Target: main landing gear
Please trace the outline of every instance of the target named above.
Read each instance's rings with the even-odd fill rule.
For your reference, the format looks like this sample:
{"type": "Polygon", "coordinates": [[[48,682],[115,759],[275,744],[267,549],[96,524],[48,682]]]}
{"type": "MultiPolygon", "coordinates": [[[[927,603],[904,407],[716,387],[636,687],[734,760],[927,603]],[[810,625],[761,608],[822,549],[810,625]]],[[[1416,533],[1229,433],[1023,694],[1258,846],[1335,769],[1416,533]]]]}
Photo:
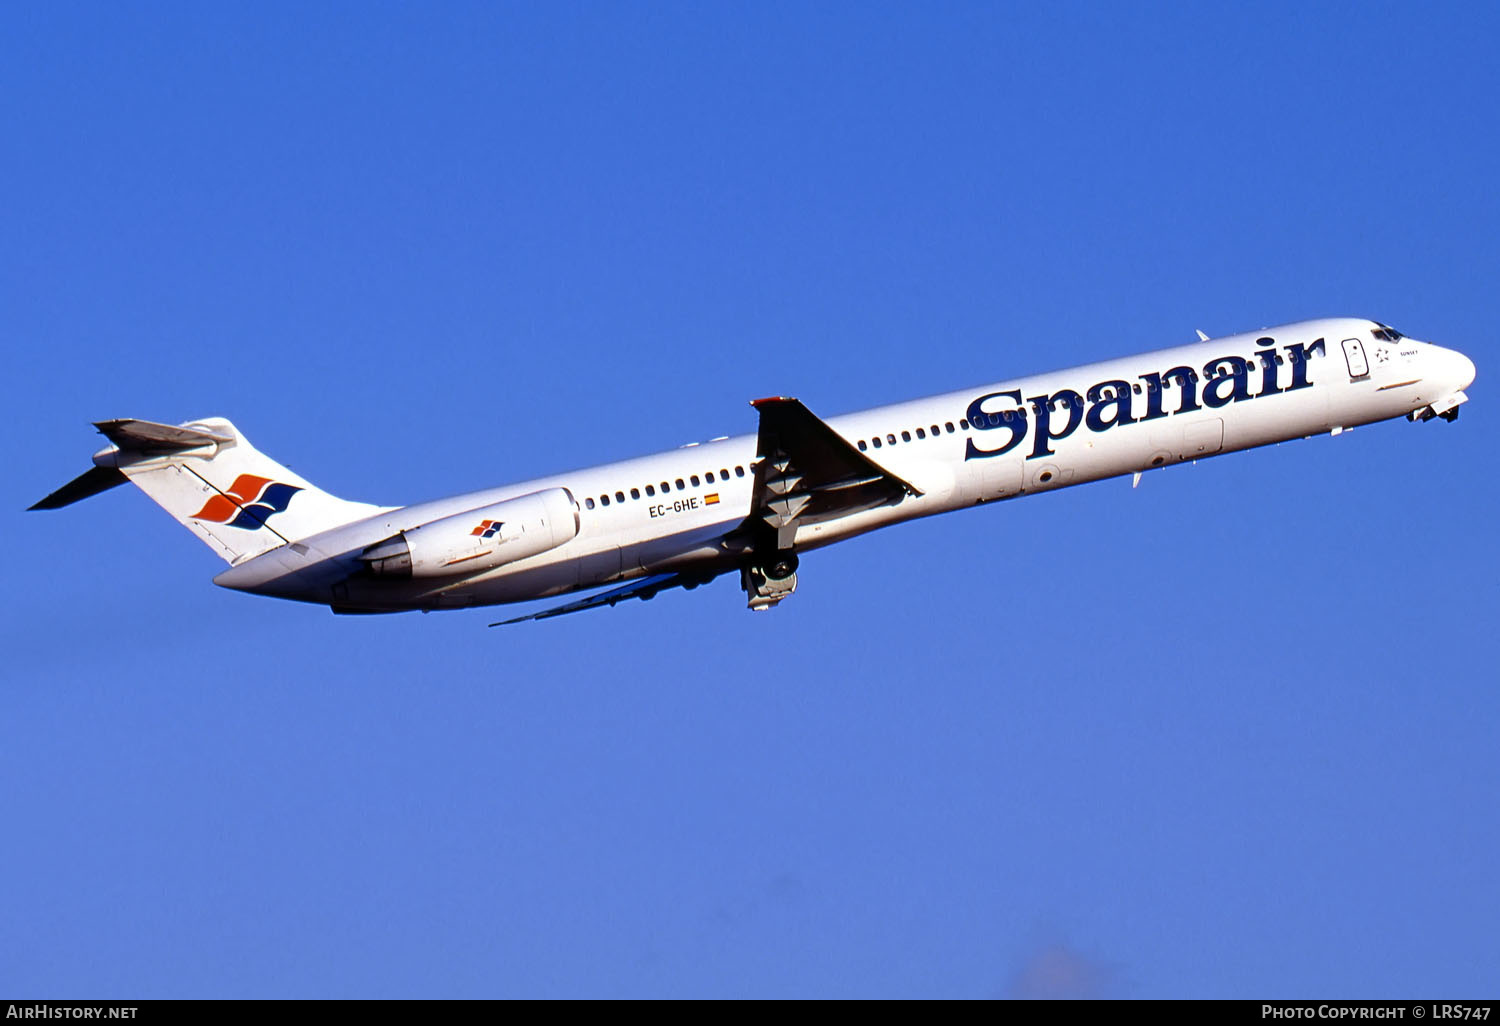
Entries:
{"type": "Polygon", "coordinates": [[[799,563],[797,555],[791,550],[782,550],[760,556],[742,568],[742,587],[747,595],[748,607],[753,610],[769,609],[795,592],[797,583],[796,574],[799,563]]]}

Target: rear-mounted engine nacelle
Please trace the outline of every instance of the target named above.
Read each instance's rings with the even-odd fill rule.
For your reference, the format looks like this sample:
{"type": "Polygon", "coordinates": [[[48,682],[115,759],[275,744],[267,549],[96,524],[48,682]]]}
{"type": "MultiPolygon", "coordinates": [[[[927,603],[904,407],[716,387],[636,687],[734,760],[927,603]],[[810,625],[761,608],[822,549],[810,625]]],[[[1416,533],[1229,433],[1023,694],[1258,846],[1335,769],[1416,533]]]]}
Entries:
{"type": "Polygon", "coordinates": [[[574,538],[579,530],[578,505],[566,488],[553,488],[450,516],[412,528],[365,549],[360,557],[373,575],[386,578],[437,577],[480,572],[553,549],[574,538]]]}

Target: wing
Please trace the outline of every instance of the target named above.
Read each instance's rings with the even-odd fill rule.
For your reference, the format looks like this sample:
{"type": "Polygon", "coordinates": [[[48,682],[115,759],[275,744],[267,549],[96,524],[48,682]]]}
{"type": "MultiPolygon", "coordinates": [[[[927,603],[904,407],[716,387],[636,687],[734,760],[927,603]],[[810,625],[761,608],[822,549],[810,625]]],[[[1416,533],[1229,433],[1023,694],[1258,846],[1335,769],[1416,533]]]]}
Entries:
{"type": "Polygon", "coordinates": [[[768,529],[777,533],[777,548],[789,548],[797,525],[829,520],[901,501],[906,496],[921,496],[921,492],[908,482],[877,465],[794,398],[776,397],[752,401],[760,416],[753,511],[745,526],[757,533],[768,529]]]}
{"type": "Polygon", "coordinates": [[[691,590],[714,579],[718,574],[667,573],[652,576],[575,601],[516,618],[489,624],[490,627],[512,624],[530,620],[539,620],[602,606],[611,606],[630,598],[650,599],[663,590],[675,587],[691,590]]]}

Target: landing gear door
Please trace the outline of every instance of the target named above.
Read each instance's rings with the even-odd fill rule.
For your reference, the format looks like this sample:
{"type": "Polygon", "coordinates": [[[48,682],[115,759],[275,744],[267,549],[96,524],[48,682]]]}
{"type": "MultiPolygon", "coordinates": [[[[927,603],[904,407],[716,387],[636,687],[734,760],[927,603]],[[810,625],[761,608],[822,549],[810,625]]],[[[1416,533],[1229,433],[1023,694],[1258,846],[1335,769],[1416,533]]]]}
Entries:
{"type": "Polygon", "coordinates": [[[1342,346],[1351,379],[1359,379],[1369,376],[1369,366],[1362,341],[1352,338],[1343,340],[1342,346]]]}

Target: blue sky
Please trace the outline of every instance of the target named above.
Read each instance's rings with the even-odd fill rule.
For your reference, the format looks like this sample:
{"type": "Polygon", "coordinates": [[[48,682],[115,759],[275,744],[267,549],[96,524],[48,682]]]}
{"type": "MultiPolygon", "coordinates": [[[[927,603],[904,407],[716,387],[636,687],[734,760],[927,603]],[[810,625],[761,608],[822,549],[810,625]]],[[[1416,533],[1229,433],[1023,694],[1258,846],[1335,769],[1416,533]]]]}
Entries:
{"type": "Polygon", "coordinates": [[[1497,250],[1495,9],[1488,5],[250,5],[15,5],[0,16],[1,303],[12,463],[0,519],[10,540],[0,715],[0,993],[46,996],[1469,996],[1491,992],[1500,963],[1495,673],[1487,645],[1497,612],[1493,460],[1497,250]],[[215,589],[216,558],[141,495],[123,488],[56,514],[20,512],[88,464],[94,419],[229,416],[258,446],[336,495],[399,504],[754,429],[749,397],[792,393],[826,414],[1286,321],[1364,315],[1473,356],[1480,375],[1457,425],[1392,423],[1035,498],[898,527],[805,558],[797,597],[768,615],[748,614],[733,583],[499,632],[488,611],[355,618],[215,589]]]}

